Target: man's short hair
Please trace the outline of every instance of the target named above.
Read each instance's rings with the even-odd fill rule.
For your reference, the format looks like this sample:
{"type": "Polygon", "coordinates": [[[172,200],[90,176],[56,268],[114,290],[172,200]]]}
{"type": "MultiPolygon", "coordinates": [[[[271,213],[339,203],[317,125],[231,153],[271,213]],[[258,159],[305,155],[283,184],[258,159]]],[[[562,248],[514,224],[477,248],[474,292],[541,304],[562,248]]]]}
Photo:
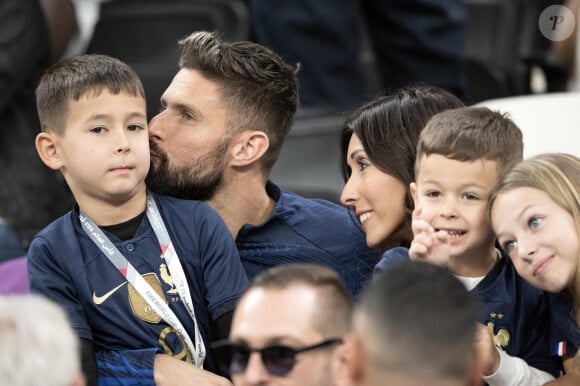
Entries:
{"type": "Polygon", "coordinates": [[[369,355],[364,357],[368,365],[386,372],[401,374],[413,378],[424,379],[427,385],[429,380],[459,380],[467,378],[472,364],[478,312],[476,301],[459,280],[445,268],[423,262],[408,261],[395,264],[384,271],[364,290],[354,312],[354,333],[360,337],[365,351],[369,355]]]}
{"type": "Polygon", "coordinates": [[[241,41],[232,42],[222,41],[217,33],[201,31],[193,33],[179,42],[179,68],[199,70],[205,77],[219,84],[224,104],[230,114],[226,122],[230,131],[254,130],[264,131],[269,137],[270,147],[262,159],[262,166],[265,174],[269,174],[278,157],[284,140],[290,130],[298,105],[298,92],[297,69],[285,63],[280,56],[264,46],[253,42],[241,41]]]}

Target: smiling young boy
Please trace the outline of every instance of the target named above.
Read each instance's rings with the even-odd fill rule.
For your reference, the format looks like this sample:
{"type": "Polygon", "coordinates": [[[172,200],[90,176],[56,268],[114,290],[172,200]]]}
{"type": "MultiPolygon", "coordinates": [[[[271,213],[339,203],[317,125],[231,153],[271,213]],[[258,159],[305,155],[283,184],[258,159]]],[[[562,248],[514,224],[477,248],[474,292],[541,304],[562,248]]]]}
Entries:
{"type": "Polygon", "coordinates": [[[44,294],[65,308],[82,343],[85,373],[96,355],[100,384],[162,384],[166,376],[199,378],[199,384],[224,384],[218,377],[197,368],[212,369],[211,355],[205,349],[211,340],[227,336],[230,317],[236,301],[247,286],[247,280],[233,240],[221,218],[203,202],[174,199],[147,191],[145,181],[150,165],[149,143],[143,87],[135,72],[119,60],[103,55],[83,55],[58,62],[44,74],[37,89],[37,106],[43,131],[36,137],[36,147],[42,161],[52,169],[61,171],[76,200],[76,205],[70,212],[49,225],[35,237],[28,252],[31,291],[44,294]],[[171,374],[159,371],[159,364],[174,363],[171,374]],[[186,367],[184,361],[195,365],[186,367]]]}
{"type": "Polygon", "coordinates": [[[495,238],[487,214],[487,198],[502,175],[522,159],[523,149],[522,135],[519,129],[509,118],[485,108],[470,107],[447,111],[437,114],[428,122],[419,139],[416,164],[415,183],[410,184],[415,206],[413,225],[414,239],[408,252],[412,259],[423,259],[449,268],[480,301],[480,338],[477,343],[487,359],[482,378],[490,385],[540,385],[560,375],[561,361],[551,353],[550,331],[556,329],[557,318],[550,319],[548,294],[534,288],[518,276],[510,260],[495,248],[495,238]]]}

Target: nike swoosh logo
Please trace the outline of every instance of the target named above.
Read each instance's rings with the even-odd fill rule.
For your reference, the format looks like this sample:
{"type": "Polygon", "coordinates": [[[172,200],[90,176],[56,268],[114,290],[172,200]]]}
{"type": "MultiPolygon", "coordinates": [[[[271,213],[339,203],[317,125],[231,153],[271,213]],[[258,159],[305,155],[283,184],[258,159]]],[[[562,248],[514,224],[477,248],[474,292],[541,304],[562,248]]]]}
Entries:
{"type": "Polygon", "coordinates": [[[93,294],[93,300],[96,305],[100,305],[104,302],[118,290],[124,285],[127,284],[127,280],[116,287],[101,296],[97,296],[95,291],[93,294]]]}

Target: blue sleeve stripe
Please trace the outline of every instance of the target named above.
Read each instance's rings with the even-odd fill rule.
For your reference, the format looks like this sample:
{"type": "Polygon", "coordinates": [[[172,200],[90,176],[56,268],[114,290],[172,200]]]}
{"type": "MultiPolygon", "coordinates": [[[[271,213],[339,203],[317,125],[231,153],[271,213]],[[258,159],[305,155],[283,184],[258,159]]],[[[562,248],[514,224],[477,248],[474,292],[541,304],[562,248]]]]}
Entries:
{"type": "Polygon", "coordinates": [[[107,373],[118,374],[126,373],[127,374],[134,375],[149,376],[153,376],[153,371],[150,369],[138,369],[132,368],[129,370],[127,366],[119,365],[112,364],[104,362],[98,362],[99,374],[107,375],[107,373]]]}
{"type": "Polygon", "coordinates": [[[144,386],[154,386],[155,382],[151,379],[145,379],[130,377],[125,378],[111,377],[107,377],[99,376],[97,380],[97,386],[139,386],[143,385],[144,386]]]}
{"type": "Polygon", "coordinates": [[[157,348],[140,350],[110,351],[105,352],[101,351],[97,352],[98,382],[98,386],[118,386],[141,385],[154,385],[154,359],[157,348]]]}

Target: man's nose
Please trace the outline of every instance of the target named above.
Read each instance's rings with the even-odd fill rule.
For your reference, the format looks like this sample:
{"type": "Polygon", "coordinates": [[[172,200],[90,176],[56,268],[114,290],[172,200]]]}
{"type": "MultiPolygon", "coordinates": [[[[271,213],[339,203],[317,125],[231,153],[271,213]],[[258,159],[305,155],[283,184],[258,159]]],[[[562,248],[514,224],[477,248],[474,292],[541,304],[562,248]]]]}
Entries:
{"type": "Polygon", "coordinates": [[[250,386],[267,384],[265,383],[270,379],[270,375],[263,363],[260,355],[257,351],[250,354],[247,366],[244,373],[238,375],[245,380],[241,384],[250,386]]]}
{"type": "Polygon", "coordinates": [[[163,113],[165,112],[161,112],[154,116],[149,123],[149,134],[150,138],[157,140],[161,139],[163,123],[163,113]]]}

